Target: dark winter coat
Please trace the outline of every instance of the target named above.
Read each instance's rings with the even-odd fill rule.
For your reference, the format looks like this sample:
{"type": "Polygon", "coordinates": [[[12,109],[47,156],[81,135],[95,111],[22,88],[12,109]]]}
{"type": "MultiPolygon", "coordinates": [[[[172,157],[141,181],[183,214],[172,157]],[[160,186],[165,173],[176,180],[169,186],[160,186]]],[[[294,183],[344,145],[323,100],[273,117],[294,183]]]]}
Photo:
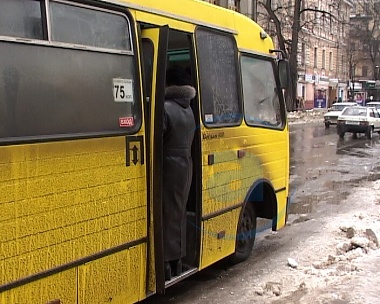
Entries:
{"type": "Polygon", "coordinates": [[[163,226],[164,248],[164,260],[168,261],[180,259],[186,255],[186,206],[192,179],[192,170],[191,147],[194,135],[195,127],[195,121],[190,105],[191,99],[195,97],[196,92],[194,88],[190,86],[171,86],[166,88],[165,95],[164,113],[163,162],[163,226]]]}

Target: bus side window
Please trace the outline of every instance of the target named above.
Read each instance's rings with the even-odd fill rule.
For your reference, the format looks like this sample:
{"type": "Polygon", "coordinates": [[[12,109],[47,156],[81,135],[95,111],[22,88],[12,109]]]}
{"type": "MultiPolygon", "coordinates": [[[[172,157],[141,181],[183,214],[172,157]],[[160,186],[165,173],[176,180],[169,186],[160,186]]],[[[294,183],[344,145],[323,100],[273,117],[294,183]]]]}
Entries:
{"type": "Polygon", "coordinates": [[[242,108],[239,96],[239,83],[237,63],[237,47],[233,35],[207,30],[199,27],[196,32],[196,40],[199,65],[199,74],[203,112],[203,121],[209,127],[225,125],[240,125],[242,118],[242,108]]]}
{"type": "Polygon", "coordinates": [[[43,22],[42,18],[41,1],[19,0],[20,1],[8,0],[2,0],[0,3],[0,35],[22,38],[44,40],[43,22]]]}
{"type": "Polygon", "coordinates": [[[92,10],[91,9],[73,6],[61,3],[51,2],[50,9],[52,28],[52,39],[56,41],[83,45],[107,49],[130,51],[132,50],[130,39],[129,21],[124,16],[116,14],[111,14],[107,12],[92,10]]]}
{"type": "Polygon", "coordinates": [[[281,127],[285,121],[282,118],[280,101],[274,73],[274,63],[270,60],[242,55],[241,58],[241,66],[243,85],[244,114],[246,123],[249,125],[260,125],[274,127],[281,127]]]}
{"type": "Polygon", "coordinates": [[[147,98],[151,97],[152,78],[153,70],[153,59],[154,47],[152,41],[146,38],[145,38],[143,39],[142,40],[142,50],[143,60],[144,68],[143,66],[144,75],[144,79],[145,93],[147,98]]]}

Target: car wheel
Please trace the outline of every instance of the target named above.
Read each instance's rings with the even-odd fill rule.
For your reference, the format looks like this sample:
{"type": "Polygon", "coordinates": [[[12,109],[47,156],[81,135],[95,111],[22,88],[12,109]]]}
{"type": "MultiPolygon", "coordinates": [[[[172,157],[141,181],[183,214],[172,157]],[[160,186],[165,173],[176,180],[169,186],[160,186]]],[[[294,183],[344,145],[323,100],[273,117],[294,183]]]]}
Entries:
{"type": "Polygon", "coordinates": [[[329,128],[330,124],[329,122],[325,122],[325,128],[329,128]]]}
{"type": "Polygon", "coordinates": [[[342,139],[344,138],[345,132],[340,132],[339,134],[339,138],[342,139]]]}
{"type": "Polygon", "coordinates": [[[254,207],[252,203],[248,202],[245,206],[243,212],[239,221],[236,238],[236,242],[235,253],[230,256],[230,263],[235,264],[240,263],[248,258],[252,250],[254,244],[256,232],[256,215],[254,207]]]}
{"type": "Polygon", "coordinates": [[[373,131],[372,127],[370,125],[367,130],[366,135],[368,139],[372,139],[373,131]]]}

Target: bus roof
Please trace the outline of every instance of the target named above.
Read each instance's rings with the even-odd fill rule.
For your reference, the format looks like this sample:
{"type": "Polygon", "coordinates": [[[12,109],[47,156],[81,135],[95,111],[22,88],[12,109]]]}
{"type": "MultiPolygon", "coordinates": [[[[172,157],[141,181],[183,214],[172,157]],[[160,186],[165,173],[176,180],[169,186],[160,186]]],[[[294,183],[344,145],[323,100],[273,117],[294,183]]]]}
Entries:
{"type": "MultiPolygon", "coordinates": [[[[273,48],[273,43],[271,37],[255,22],[251,19],[237,12],[199,0],[181,0],[180,5],[178,0],[102,0],[105,2],[110,2],[126,6],[136,10],[149,13],[154,15],[166,17],[176,20],[204,26],[225,31],[237,35],[237,41],[239,49],[250,50],[269,55],[269,50],[273,48]]],[[[147,20],[138,20],[142,22],[147,20]]],[[[144,13],[144,17],[148,16],[144,13]]]]}

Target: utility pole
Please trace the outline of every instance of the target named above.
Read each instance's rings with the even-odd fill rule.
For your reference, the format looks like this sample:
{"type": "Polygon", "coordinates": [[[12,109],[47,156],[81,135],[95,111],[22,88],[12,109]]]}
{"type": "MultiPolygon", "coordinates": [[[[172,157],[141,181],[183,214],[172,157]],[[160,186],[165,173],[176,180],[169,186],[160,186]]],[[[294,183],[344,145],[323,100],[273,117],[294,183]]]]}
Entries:
{"type": "Polygon", "coordinates": [[[352,101],[354,101],[354,97],[355,85],[355,73],[356,65],[354,62],[351,67],[351,97],[352,101]]]}
{"type": "Polygon", "coordinates": [[[380,98],[380,90],[379,87],[378,89],[380,80],[379,77],[380,79],[380,74],[379,67],[377,64],[375,67],[374,79],[375,77],[375,87],[376,97],[375,95],[377,102],[380,98]]]}

